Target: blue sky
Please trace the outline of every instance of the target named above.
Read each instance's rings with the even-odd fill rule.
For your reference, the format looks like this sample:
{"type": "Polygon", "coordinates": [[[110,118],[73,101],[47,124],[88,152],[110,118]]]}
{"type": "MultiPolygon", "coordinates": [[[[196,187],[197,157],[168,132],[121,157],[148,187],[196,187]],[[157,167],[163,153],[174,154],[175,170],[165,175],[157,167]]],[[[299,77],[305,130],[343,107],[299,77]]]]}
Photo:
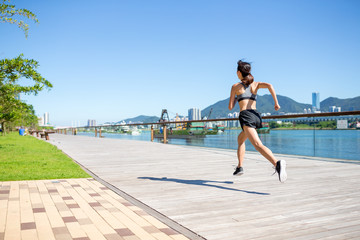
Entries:
{"type": "MultiPolygon", "coordinates": [[[[96,119],[98,123],[120,120],[141,115],[159,116],[165,107],[171,114],[187,115],[188,108],[196,107],[202,109],[218,101],[228,98],[231,86],[238,81],[236,74],[236,60],[244,59],[252,63],[254,80],[272,83],[278,95],[286,96],[302,103],[311,103],[311,92],[320,92],[321,101],[329,97],[350,98],[360,96],[360,0],[271,0],[237,1],[223,0],[143,1],[135,0],[79,1],[11,0],[19,8],[26,8],[37,14],[40,24],[30,24],[29,36],[26,40],[23,32],[14,25],[0,23],[0,58],[13,58],[22,53],[28,58],[36,59],[40,64],[39,72],[55,86],[49,91],[45,90],[36,96],[21,96],[24,100],[33,105],[38,115],[49,112],[51,124],[65,126],[76,122],[85,125],[88,119],[96,119]]],[[[260,90],[259,95],[268,94],[268,90],[260,90]]]]}

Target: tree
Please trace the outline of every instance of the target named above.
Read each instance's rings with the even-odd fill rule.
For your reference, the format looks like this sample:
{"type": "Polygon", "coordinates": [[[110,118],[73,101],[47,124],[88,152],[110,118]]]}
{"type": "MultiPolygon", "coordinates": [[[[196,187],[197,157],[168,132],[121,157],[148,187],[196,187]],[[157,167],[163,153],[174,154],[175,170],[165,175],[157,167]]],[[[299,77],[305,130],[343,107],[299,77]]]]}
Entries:
{"type": "Polygon", "coordinates": [[[336,121],[322,121],[318,123],[317,123],[316,127],[319,127],[321,129],[325,128],[330,129],[336,129],[336,121]]]}
{"type": "Polygon", "coordinates": [[[0,11],[0,22],[5,22],[16,25],[24,31],[26,39],[28,35],[29,25],[27,24],[22,20],[16,19],[17,17],[21,16],[34,21],[35,23],[39,22],[35,14],[30,11],[26,9],[17,9],[16,10],[15,5],[7,4],[10,3],[10,0],[0,0],[0,11]]]}
{"type": "Polygon", "coordinates": [[[282,125],[278,124],[276,121],[272,121],[269,123],[269,127],[272,129],[273,128],[278,128],[282,125]]]}
{"type": "Polygon", "coordinates": [[[10,129],[18,126],[29,126],[33,128],[36,126],[37,118],[35,114],[35,112],[32,105],[29,105],[19,100],[15,99],[13,99],[6,101],[5,104],[1,104],[0,107],[0,121],[3,132],[4,135],[8,127],[10,129]],[[7,127],[4,127],[6,123],[7,127]]]}
{"type": "MultiPolygon", "coordinates": [[[[24,125],[31,125],[36,124],[37,120],[33,106],[20,101],[17,97],[20,93],[31,94],[36,94],[44,88],[52,88],[52,84],[40,75],[36,70],[39,66],[38,62],[32,59],[25,59],[21,53],[17,58],[11,59],[4,59],[0,60],[0,122],[4,135],[5,131],[5,124],[8,123],[11,127],[10,123],[24,125]],[[27,79],[35,83],[32,85],[20,85],[18,80],[27,79]]],[[[18,19],[18,17],[24,17],[38,23],[38,20],[35,14],[26,9],[16,9],[15,5],[11,5],[9,0],[0,0],[0,22],[5,22],[16,25],[24,31],[26,39],[27,38],[29,26],[22,20],[18,19]]]]}
{"type": "Polygon", "coordinates": [[[32,59],[25,59],[22,54],[15,59],[4,59],[0,60],[0,123],[2,127],[3,133],[5,133],[5,123],[14,121],[22,118],[25,116],[33,120],[35,115],[32,106],[25,103],[16,98],[17,95],[21,93],[28,94],[33,94],[37,95],[39,91],[43,90],[45,88],[51,89],[53,85],[39,74],[36,70],[39,66],[38,62],[32,59]],[[23,85],[19,84],[19,80],[25,78],[35,83],[28,85],[23,85]]]}
{"type": "Polygon", "coordinates": [[[26,126],[32,129],[37,129],[38,125],[38,119],[36,115],[35,116],[35,111],[32,105],[24,104],[21,109],[22,110],[17,113],[18,114],[18,118],[8,124],[9,129],[13,129],[17,127],[18,126],[26,126]]]}

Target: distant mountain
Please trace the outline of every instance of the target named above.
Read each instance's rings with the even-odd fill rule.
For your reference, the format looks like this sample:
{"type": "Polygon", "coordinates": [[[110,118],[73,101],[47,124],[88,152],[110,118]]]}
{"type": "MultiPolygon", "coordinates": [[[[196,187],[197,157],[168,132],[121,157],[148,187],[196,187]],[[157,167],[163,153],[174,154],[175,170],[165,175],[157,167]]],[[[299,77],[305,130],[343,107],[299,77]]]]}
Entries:
{"type": "MultiPolygon", "coordinates": [[[[211,108],[213,108],[210,118],[227,118],[228,114],[234,112],[239,111],[239,106],[237,103],[232,111],[228,111],[229,98],[218,102],[214,104],[209,106],[201,111],[201,116],[208,116],[211,108]]],[[[307,104],[299,103],[285,96],[277,95],[278,100],[281,107],[280,112],[291,113],[302,113],[306,107],[306,109],[311,108],[311,104],[307,104]]],[[[257,108],[260,112],[265,113],[270,113],[272,114],[279,113],[274,110],[274,102],[272,96],[269,94],[262,96],[258,95],[257,102],[257,108]]]]}
{"type": "Polygon", "coordinates": [[[332,106],[341,107],[341,111],[351,111],[360,110],[360,96],[358,97],[346,99],[341,99],[333,97],[330,97],[322,101],[320,104],[321,111],[326,112],[330,111],[329,110],[329,107],[332,106]]]}
{"type": "MultiPolygon", "coordinates": [[[[310,104],[299,103],[288,97],[280,95],[277,95],[278,100],[281,108],[278,112],[274,110],[274,104],[272,96],[269,94],[262,96],[258,95],[257,102],[257,109],[262,113],[270,113],[274,115],[277,115],[281,113],[303,113],[305,109],[312,108],[312,105],[310,104]]],[[[341,107],[341,111],[351,111],[360,110],[360,96],[353,98],[346,99],[342,99],[331,97],[327,98],[320,103],[321,111],[328,112],[330,106],[334,106],[341,107]]],[[[235,112],[239,112],[239,105],[237,104],[231,112],[228,109],[229,98],[222,100],[217,102],[207,107],[201,111],[201,117],[208,117],[211,108],[213,108],[210,119],[221,118],[227,118],[228,114],[235,112]]],[[[141,115],[133,118],[123,119],[127,123],[131,122],[134,123],[142,122],[145,123],[157,122],[160,118],[160,116],[149,116],[141,115]]]]}
{"type": "Polygon", "coordinates": [[[138,122],[148,123],[157,122],[160,118],[161,117],[153,116],[149,116],[142,115],[132,118],[125,119],[122,121],[125,121],[127,123],[131,122],[134,123],[140,123],[138,122]]]}

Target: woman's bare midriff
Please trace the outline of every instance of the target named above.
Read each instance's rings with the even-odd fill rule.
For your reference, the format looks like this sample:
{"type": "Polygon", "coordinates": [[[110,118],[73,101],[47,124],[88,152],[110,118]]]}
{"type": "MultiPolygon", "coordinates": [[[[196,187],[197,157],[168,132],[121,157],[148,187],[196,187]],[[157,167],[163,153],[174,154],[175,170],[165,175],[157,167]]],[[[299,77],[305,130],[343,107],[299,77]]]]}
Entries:
{"type": "Polygon", "coordinates": [[[239,102],[240,109],[240,112],[246,110],[252,110],[250,109],[255,110],[256,108],[256,101],[248,99],[245,99],[239,102]]]}

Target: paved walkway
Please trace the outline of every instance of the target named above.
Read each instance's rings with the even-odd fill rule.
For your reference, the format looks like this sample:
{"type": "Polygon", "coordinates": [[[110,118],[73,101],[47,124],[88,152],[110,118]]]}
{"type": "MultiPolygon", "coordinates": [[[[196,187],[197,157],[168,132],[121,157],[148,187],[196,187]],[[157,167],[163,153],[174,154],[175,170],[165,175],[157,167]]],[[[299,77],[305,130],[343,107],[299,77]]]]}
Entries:
{"type": "MultiPolygon", "coordinates": [[[[171,145],[150,142],[76,136],[53,134],[50,142],[58,147],[93,174],[98,181],[85,179],[54,182],[28,182],[30,199],[32,191],[38,190],[36,201],[51,202],[49,196],[57,208],[56,200],[64,203],[59,205],[68,209],[63,216],[60,208],[59,226],[53,225],[51,217],[47,226],[49,232],[59,227],[71,236],[71,229],[79,229],[91,239],[87,232],[93,229],[109,239],[119,233],[125,234],[122,239],[131,239],[137,237],[144,240],[156,238],[184,239],[184,235],[191,239],[225,240],[258,239],[360,239],[360,166],[357,161],[344,163],[340,160],[283,155],[275,155],[280,159],[286,160],[288,164],[288,179],[286,183],[279,183],[276,175],[272,176],[273,170],[270,164],[259,154],[249,151],[245,157],[245,175],[233,178],[232,173],[236,163],[236,151],[171,145]],[[118,214],[125,215],[134,225],[126,224],[118,214]],[[74,214],[85,206],[80,217],[74,214]],[[81,219],[90,219],[92,223],[85,224],[81,219]],[[130,217],[122,211],[133,211],[130,217]],[[66,195],[62,195],[63,189],[68,190],[66,195]],[[141,233],[148,234],[146,237],[137,235],[141,233]],[[71,196],[77,203],[66,198],[71,196]],[[135,206],[126,206],[125,201],[135,206]],[[104,185],[117,193],[105,189],[104,185]],[[70,224],[78,224],[76,228],[70,224]],[[80,196],[86,196],[82,201],[80,196]]],[[[22,220],[19,206],[24,191],[21,186],[12,194],[7,183],[2,183],[1,194],[10,194],[7,200],[0,194],[0,237],[4,227],[4,220],[12,228],[11,220],[17,222],[15,232],[35,231],[27,228],[40,227],[46,229],[45,225],[36,221],[47,218],[34,210],[39,208],[47,213],[55,212],[54,207],[31,205],[26,212],[33,212],[34,218],[22,220]],[[4,219],[4,201],[8,201],[7,218],[4,219]]],[[[72,235],[81,239],[84,235],[72,235]]]]}
{"type": "Polygon", "coordinates": [[[33,240],[37,239],[50,240],[54,239],[59,240],[131,240],[148,239],[181,240],[188,239],[136,206],[135,206],[94,179],[67,179],[65,180],[46,180],[30,181],[0,182],[0,239],[10,240],[25,239],[33,240]]]}

